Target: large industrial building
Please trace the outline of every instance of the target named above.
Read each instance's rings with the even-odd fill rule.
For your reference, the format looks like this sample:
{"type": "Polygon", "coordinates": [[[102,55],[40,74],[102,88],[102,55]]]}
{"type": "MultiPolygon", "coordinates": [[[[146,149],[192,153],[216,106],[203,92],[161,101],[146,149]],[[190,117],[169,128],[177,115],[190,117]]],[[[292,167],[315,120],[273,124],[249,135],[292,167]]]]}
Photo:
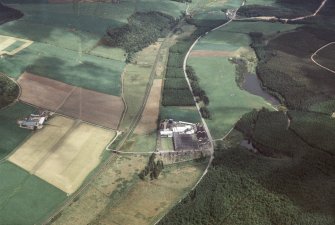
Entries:
{"type": "Polygon", "coordinates": [[[197,150],[206,143],[208,143],[208,138],[207,134],[202,125],[180,121],[176,121],[169,119],[161,122],[160,127],[160,138],[172,138],[173,142],[174,150],[176,151],[193,150],[197,150]]]}

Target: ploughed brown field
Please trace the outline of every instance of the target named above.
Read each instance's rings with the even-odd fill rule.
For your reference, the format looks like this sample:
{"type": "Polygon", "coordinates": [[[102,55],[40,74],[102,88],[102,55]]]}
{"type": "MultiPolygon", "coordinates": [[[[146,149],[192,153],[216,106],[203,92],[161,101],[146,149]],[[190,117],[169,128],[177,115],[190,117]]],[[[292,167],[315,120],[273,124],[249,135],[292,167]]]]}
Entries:
{"type": "Polygon", "coordinates": [[[124,110],[124,104],[121,98],[122,97],[109,95],[102,93],[69,85],[55,80],[35,75],[25,72],[21,76],[18,80],[22,90],[20,100],[27,103],[62,114],[91,123],[113,129],[117,129],[124,110]]]}

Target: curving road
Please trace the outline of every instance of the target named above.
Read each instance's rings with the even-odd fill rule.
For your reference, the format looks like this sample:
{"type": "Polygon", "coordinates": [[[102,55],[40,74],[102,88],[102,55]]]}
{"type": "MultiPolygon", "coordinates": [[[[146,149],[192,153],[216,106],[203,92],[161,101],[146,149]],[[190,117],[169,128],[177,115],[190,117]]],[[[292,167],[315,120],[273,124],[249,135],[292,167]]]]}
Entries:
{"type": "Polygon", "coordinates": [[[318,53],[318,52],[327,47],[333,44],[335,44],[335,42],[331,42],[327,44],[318,49],[316,52],[312,54],[311,59],[315,64],[324,69],[329,71],[330,72],[335,74],[335,71],[324,66],[317,62],[314,58],[318,53]]]}

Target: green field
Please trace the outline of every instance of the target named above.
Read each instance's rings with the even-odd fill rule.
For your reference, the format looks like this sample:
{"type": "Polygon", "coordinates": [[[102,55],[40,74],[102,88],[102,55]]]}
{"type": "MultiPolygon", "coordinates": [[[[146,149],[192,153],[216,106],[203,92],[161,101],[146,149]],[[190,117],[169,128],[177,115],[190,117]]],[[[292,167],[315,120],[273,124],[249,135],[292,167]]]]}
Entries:
{"type": "Polygon", "coordinates": [[[31,131],[25,129],[19,128],[15,120],[24,118],[28,115],[33,112],[33,108],[27,105],[20,103],[16,103],[16,104],[7,108],[0,110],[0,135],[1,139],[0,144],[0,160],[6,156],[11,152],[26,138],[31,134],[31,131]]]}
{"type": "Polygon", "coordinates": [[[11,163],[7,162],[0,164],[0,178],[2,182],[0,184],[0,224],[23,224],[27,225],[31,224],[42,223],[50,213],[66,199],[66,194],[58,189],[23,170],[11,163]]]}
{"type": "Polygon", "coordinates": [[[22,72],[26,71],[73,85],[109,94],[120,95],[121,84],[120,83],[120,76],[124,68],[125,64],[124,62],[83,54],[70,50],[62,49],[48,44],[40,43],[33,43],[32,45],[18,53],[14,57],[6,56],[0,60],[0,71],[12,77],[17,78],[21,75],[22,72]]]}
{"type": "Polygon", "coordinates": [[[250,39],[248,35],[249,32],[261,32],[267,35],[274,35],[297,28],[300,25],[286,24],[279,23],[257,22],[242,22],[236,21],[214,32],[209,33],[203,38],[194,46],[194,50],[210,50],[233,51],[238,49],[238,48],[243,46],[246,47],[250,45],[250,39]]]}
{"type": "Polygon", "coordinates": [[[153,132],[153,133],[141,135],[137,134],[133,134],[130,138],[129,137],[123,146],[122,146],[121,150],[127,152],[152,152],[156,150],[156,139],[157,135],[156,132],[153,132]]]}
{"type": "Polygon", "coordinates": [[[188,107],[168,106],[161,106],[160,111],[160,118],[161,120],[166,119],[172,119],[176,121],[184,121],[188,122],[195,123],[201,122],[201,118],[199,113],[196,107],[188,107]]]}
{"type": "Polygon", "coordinates": [[[171,1],[163,1],[143,0],[139,1],[131,0],[120,1],[120,4],[100,3],[54,4],[44,3],[47,1],[35,1],[35,3],[30,3],[23,0],[15,1],[7,0],[3,2],[23,12],[26,15],[20,20],[8,23],[0,27],[0,34],[24,38],[40,42],[47,43],[64,48],[68,48],[73,50],[77,50],[80,44],[83,51],[89,51],[96,45],[102,36],[106,34],[107,28],[114,27],[119,27],[127,23],[127,18],[135,12],[146,12],[156,10],[165,13],[174,17],[179,17],[186,7],[184,4],[171,1]],[[25,3],[19,5],[9,3],[25,3]]]}
{"type": "Polygon", "coordinates": [[[215,138],[221,138],[229,131],[240,118],[244,114],[255,108],[268,107],[267,103],[263,98],[251,94],[239,88],[235,81],[235,66],[229,62],[227,58],[209,57],[204,58],[193,58],[189,59],[188,64],[192,66],[196,72],[199,79],[200,86],[205,90],[210,101],[209,105],[207,106],[211,114],[211,119],[206,120],[212,135],[215,138]]]}
{"type": "MultiPolygon", "coordinates": [[[[228,57],[214,57],[208,56],[204,57],[190,57],[187,64],[193,67],[199,79],[199,86],[204,89],[210,101],[208,108],[211,114],[211,119],[207,121],[213,137],[220,138],[224,136],[234,125],[241,116],[254,108],[270,107],[268,103],[261,97],[253,95],[239,88],[235,81],[235,65],[230,62],[228,57]]],[[[227,26],[210,33],[200,40],[195,46],[195,50],[230,51],[235,51],[241,47],[248,48],[251,42],[248,34],[252,31],[255,32],[259,31],[269,36],[296,28],[296,25],[287,25],[276,23],[276,24],[261,22],[250,23],[246,22],[233,22],[227,26]]]]}

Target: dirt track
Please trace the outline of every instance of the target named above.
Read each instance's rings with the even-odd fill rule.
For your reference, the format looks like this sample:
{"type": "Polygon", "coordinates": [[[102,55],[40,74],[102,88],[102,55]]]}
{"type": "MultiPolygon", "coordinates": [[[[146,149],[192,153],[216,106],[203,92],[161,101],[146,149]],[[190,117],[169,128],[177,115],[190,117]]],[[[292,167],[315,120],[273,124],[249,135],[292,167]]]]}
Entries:
{"type": "Polygon", "coordinates": [[[75,118],[112,129],[117,129],[124,107],[123,100],[119,97],[105,94],[81,88],[76,87],[57,81],[27,73],[25,73],[17,80],[22,89],[20,100],[27,103],[75,118]]]}

